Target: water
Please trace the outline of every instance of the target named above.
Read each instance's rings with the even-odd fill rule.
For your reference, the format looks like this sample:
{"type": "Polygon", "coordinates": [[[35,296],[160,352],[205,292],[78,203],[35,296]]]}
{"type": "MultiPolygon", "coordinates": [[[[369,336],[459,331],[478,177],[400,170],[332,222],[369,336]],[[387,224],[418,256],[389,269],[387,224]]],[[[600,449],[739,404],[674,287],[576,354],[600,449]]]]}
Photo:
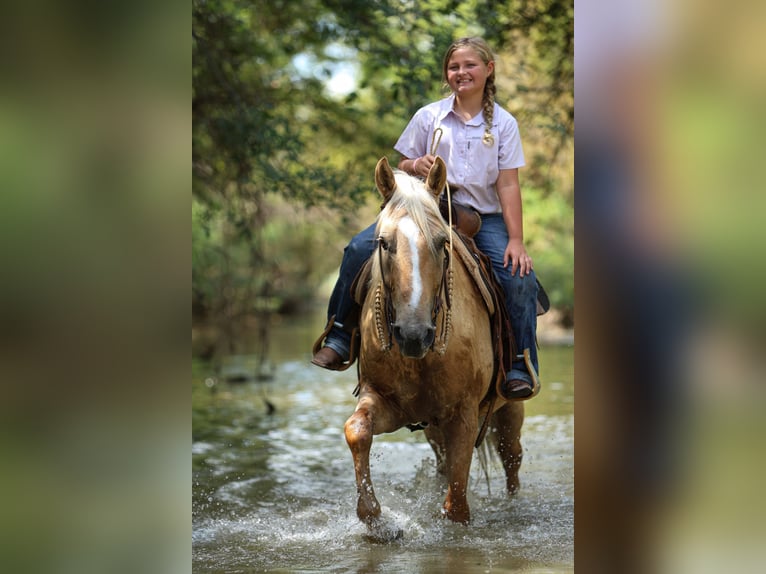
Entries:
{"type": "MultiPolygon", "coordinates": [[[[502,466],[491,460],[487,477],[474,457],[469,498],[473,519],[469,527],[453,524],[438,517],[445,491],[422,432],[401,431],[375,437],[371,457],[371,470],[376,492],[390,527],[403,530],[403,538],[387,543],[372,541],[355,514],[356,497],[352,459],[343,436],[343,424],[354,408],[355,369],[336,374],[309,365],[311,339],[316,333],[316,324],[286,324],[274,329],[272,380],[264,382],[227,383],[205,363],[194,363],[193,388],[193,572],[226,573],[277,572],[395,572],[400,573],[569,572],[573,571],[573,347],[544,345],[540,352],[544,385],[540,395],[528,403],[523,433],[524,461],[520,472],[521,492],[511,499],[505,493],[502,466]]],[[[229,359],[229,365],[249,365],[250,356],[229,359]]]]}

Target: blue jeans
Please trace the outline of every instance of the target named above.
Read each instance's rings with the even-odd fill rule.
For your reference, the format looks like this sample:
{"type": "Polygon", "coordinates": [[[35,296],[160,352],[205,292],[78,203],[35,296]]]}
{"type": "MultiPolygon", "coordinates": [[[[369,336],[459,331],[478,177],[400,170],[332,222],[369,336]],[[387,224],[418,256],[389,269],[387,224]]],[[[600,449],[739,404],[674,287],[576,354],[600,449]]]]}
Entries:
{"type": "MultiPolygon", "coordinates": [[[[503,257],[509,238],[502,214],[481,214],[482,225],[474,240],[478,248],[489,257],[494,271],[505,293],[505,300],[517,349],[520,355],[525,348],[529,348],[531,361],[538,374],[539,368],[536,341],[537,313],[537,300],[538,288],[535,273],[531,272],[522,278],[517,268],[516,274],[512,276],[510,262],[507,268],[503,267],[503,257]]],[[[523,360],[513,359],[512,368],[527,371],[523,360]]]]}
{"type": "Polygon", "coordinates": [[[328,333],[324,345],[332,348],[347,361],[350,351],[351,333],[342,328],[344,322],[356,304],[351,293],[351,288],[354,280],[364,264],[375,251],[375,222],[354,237],[344,250],[338,278],[330,298],[327,315],[329,321],[331,317],[335,315],[336,326],[328,333]]]}
{"type": "MultiPolygon", "coordinates": [[[[536,371],[539,372],[536,342],[537,306],[537,284],[534,271],[522,278],[517,270],[516,275],[511,275],[510,268],[503,268],[503,255],[508,242],[507,230],[501,214],[482,215],[482,228],[474,238],[477,247],[490,258],[494,270],[505,293],[507,307],[517,348],[520,354],[525,348],[529,348],[532,361],[536,371]]],[[[372,255],[375,249],[374,223],[354,237],[345,249],[339,272],[339,277],[332,293],[328,307],[328,321],[334,314],[336,322],[342,324],[356,304],[351,294],[351,287],[354,279],[366,260],[372,255]]],[[[337,326],[329,332],[324,345],[334,349],[346,360],[349,354],[351,333],[337,326]]],[[[523,360],[513,360],[513,369],[527,370],[523,360]]]]}

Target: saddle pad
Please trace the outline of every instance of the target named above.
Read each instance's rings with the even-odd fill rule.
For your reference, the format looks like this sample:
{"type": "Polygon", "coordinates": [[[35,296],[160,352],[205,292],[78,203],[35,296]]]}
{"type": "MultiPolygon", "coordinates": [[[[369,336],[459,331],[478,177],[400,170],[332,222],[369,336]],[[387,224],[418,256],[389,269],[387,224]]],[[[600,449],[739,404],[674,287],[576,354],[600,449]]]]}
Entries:
{"type": "Polygon", "coordinates": [[[487,308],[490,316],[494,315],[495,311],[495,303],[489,287],[486,283],[482,274],[478,263],[466,245],[466,240],[457,233],[457,240],[453,240],[453,253],[457,255],[461,259],[481,294],[487,308]]]}

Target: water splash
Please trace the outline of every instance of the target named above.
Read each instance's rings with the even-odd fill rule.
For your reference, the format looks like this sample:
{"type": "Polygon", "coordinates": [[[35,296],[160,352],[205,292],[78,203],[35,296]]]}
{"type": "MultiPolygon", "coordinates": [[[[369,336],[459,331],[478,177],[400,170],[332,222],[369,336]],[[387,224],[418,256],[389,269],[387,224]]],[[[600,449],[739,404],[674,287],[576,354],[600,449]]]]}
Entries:
{"type": "Polygon", "coordinates": [[[399,432],[374,438],[371,460],[372,477],[383,511],[380,536],[371,536],[368,528],[357,519],[352,459],[342,434],[343,422],[353,410],[353,377],[321,376],[288,363],[278,371],[270,397],[279,407],[272,417],[253,415],[261,407],[257,386],[245,384],[227,393],[218,391],[202,414],[215,418],[218,425],[193,444],[194,499],[192,545],[195,572],[332,572],[407,571],[430,572],[456,571],[468,573],[520,569],[531,571],[543,565],[546,572],[568,572],[572,570],[573,514],[572,448],[573,416],[529,415],[524,426],[524,461],[521,471],[522,491],[512,499],[505,494],[504,474],[498,463],[489,464],[489,484],[475,460],[468,489],[473,522],[468,526],[456,525],[440,517],[446,487],[444,479],[437,473],[433,455],[422,433],[399,432]],[[221,425],[223,411],[229,424],[221,425]]]}

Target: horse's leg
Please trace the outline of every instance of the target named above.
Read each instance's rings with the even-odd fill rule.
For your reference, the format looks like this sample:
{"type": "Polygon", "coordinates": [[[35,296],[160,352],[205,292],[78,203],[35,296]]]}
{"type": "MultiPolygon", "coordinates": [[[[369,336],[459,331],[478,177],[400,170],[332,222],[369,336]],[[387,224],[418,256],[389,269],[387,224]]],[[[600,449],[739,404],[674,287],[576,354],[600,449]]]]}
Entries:
{"type": "Polygon", "coordinates": [[[440,428],[430,423],[424,430],[426,437],[434,452],[436,459],[436,468],[438,473],[442,475],[446,474],[445,446],[444,437],[440,428]]]}
{"type": "Polygon", "coordinates": [[[496,446],[506,473],[506,486],[509,494],[515,494],[520,488],[518,473],[522,460],[521,429],[524,418],[524,407],[522,401],[510,401],[495,412],[493,421],[496,446]]]}
{"type": "Polygon", "coordinates": [[[442,425],[444,439],[446,447],[446,462],[448,489],[443,507],[446,517],[455,522],[468,523],[470,519],[470,511],[467,499],[467,487],[475,440],[478,430],[478,414],[476,408],[470,412],[458,413],[453,418],[442,425]]]}
{"type": "Polygon", "coordinates": [[[344,428],[346,440],[352,454],[354,465],[358,497],[357,504],[357,516],[370,527],[381,513],[380,505],[375,495],[370,473],[369,455],[372,443],[373,435],[397,429],[392,426],[391,418],[381,404],[380,398],[375,395],[363,393],[360,397],[355,411],[347,421],[344,428]]]}

